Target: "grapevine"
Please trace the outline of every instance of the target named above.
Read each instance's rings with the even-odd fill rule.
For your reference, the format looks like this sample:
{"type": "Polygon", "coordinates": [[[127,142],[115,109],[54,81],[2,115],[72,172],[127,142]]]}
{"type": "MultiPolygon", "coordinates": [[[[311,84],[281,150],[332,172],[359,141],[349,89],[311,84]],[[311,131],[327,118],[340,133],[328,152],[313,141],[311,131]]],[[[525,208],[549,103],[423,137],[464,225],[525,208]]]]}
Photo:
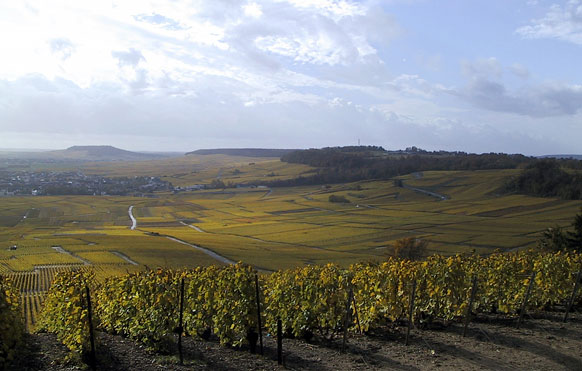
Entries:
{"type": "MultiPolygon", "coordinates": [[[[477,278],[478,288],[473,307],[474,312],[516,314],[521,306],[532,272],[535,280],[528,304],[528,308],[540,308],[565,301],[571,295],[575,274],[582,266],[582,258],[579,254],[561,253],[518,252],[480,257],[475,255],[433,256],[422,262],[391,258],[381,263],[358,263],[346,269],[333,264],[301,267],[261,276],[264,323],[270,333],[275,333],[277,318],[281,319],[285,332],[297,337],[308,337],[317,332],[324,336],[332,336],[343,330],[349,292],[353,289],[355,305],[363,331],[391,322],[409,316],[409,302],[413,281],[417,285],[413,321],[452,320],[461,318],[466,313],[473,277],[477,278]]],[[[156,348],[173,341],[173,332],[178,328],[179,283],[183,277],[186,282],[184,324],[184,333],[208,338],[213,332],[223,344],[238,346],[251,342],[257,325],[254,279],[255,270],[250,266],[239,263],[234,265],[203,267],[182,271],[164,270],[146,271],[109,279],[95,291],[97,328],[133,338],[156,348]]],[[[86,273],[71,272],[58,275],[48,294],[43,322],[45,328],[56,333],[69,348],[81,353],[87,349],[86,313],[81,288],[91,277],[86,273]]],[[[351,332],[356,327],[349,325],[351,332]]]]}
{"type": "Polygon", "coordinates": [[[0,276],[0,369],[4,369],[13,358],[16,350],[22,339],[23,330],[23,325],[20,319],[20,305],[19,295],[17,290],[8,279],[0,276]]]}
{"type": "Polygon", "coordinates": [[[55,333],[60,341],[72,351],[72,355],[83,357],[87,356],[90,350],[89,326],[88,317],[86,291],[86,285],[93,288],[94,276],[91,272],[77,271],[58,273],[55,277],[53,283],[46,296],[44,307],[40,315],[39,331],[46,331],[55,333]]]}
{"type": "Polygon", "coordinates": [[[100,318],[100,326],[108,331],[128,336],[154,348],[161,349],[171,342],[173,330],[178,326],[177,306],[179,292],[178,283],[179,275],[176,271],[159,269],[154,271],[139,272],[122,277],[114,277],[107,280],[97,295],[96,315],[100,318]]]}

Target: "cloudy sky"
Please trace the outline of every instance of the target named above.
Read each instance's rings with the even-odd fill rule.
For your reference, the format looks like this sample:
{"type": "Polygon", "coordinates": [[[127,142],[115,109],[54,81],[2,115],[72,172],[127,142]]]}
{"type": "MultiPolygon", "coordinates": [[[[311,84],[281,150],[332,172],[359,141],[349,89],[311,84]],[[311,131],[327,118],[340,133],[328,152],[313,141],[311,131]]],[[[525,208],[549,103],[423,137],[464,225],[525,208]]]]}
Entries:
{"type": "Polygon", "coordinates": [[[416,144],[420,148],[529,154],[582,153],[582,0],[555,1],[499,0],[480,1],[454,0],[399,0],[371,1],[323,0],[189,0],[95,0],[0,1],[0,148],[64,148],[71,145],[108,144],[131,150],[187,151],[202,148],[229,147],[274,147],[300,148],[371,143],[395,150],[416,144]]]}

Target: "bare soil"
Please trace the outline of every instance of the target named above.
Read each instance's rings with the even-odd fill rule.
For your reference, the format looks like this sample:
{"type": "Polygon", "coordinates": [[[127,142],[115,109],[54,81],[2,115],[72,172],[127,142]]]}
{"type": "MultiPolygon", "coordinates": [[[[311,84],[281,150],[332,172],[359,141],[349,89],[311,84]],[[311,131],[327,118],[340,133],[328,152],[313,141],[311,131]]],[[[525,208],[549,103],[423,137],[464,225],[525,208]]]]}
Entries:
{"type": "MultiPolygon", "coordinates": [[[[517,319],[492,316],[479,316],[470,326],[466,337],[462,337],[463,327],[462,323],[434,324],[429,328],[412,330],[409,346],[404,345],[406,326],[394,324],[371,332],[365,335],[351,335],[348,341],[345,353],[341,352],[342,343],[341,337],[330,340],[316,336],[309,343],[303,340],[284,338],[283,343],[284,366],[277,365],[276,342],[272,336],[264,333],[264,356],[252,354],[246,349],[223,347],[215,340],[206,341],[188,337],[183,340],[185,365],[179,365],[177,349],[166,355],[156,353],[131,340],[103,333],[98,334],[99,347],[97,370],[277,370],[287,369],[308,370],[423,370],[444,369],[471,370],[582,370],[582,313],[573,313],[567,323],[562,322],[563,312],[539,312],[526,317],[520,329],[516,328],[517,319]]],[[[10,370],[69,370],[88,369],[87,365],[77,362],[65,362],[67,351],[52,334],[34,334],[27,335],[25,348],[10,370]]]]}

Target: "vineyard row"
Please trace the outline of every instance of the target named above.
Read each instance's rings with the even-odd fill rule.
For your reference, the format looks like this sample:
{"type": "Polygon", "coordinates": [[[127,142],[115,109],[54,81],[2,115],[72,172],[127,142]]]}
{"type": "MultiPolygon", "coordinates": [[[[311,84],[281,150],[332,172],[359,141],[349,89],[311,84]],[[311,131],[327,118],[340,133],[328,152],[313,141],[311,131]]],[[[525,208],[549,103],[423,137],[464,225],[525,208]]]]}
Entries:
{"type": "MultiPolygon", "coordinates": [[[[414,321],[453,320],[465,316],[474,280],[478,282],[472,309],[476,313],[518,314],[528,291],[528,310],[565,302],[572,293],[574,282],[582,262],[580,255],[560,253],[552,254],[522,252],[507,254],[494,254],[488,257],[471,256],[433,257],[421,262],[393,259],[379,264],[369,263],[352,265],[348,270],[332,264],[321,266],[308,266],[259,276],[261,320],[269,333],[275,333],[278,319],[282,322],[284,332],[297,337],[318,333],[328,336],[342,332],[347,327],[354,332],[356,322],[363,331],[408,317],[414,321]],[[346,322],[346,305],[351,292],[354,298],[350,315],[346,322]],[[414,307],[409,305],[415,287],[414,307]]],[[[110,279],[97,285],[90,272],[70,272],[57,275],[47,296],[40,324],[41,328],[56,333],[61,341],[76,353],[88,352],[89,338],[86,286],[92,291],[95,327],[132,338],[154,347],[171,342],[176,331],[206,338],[213,332],[223,344],[240,345],[256,340],[258,318],[255,285],[255,272],[252,267],[239,263],[231,266],[198,268],[185,271],[160,270],[140,272],[110,279]],[[185,282],[184,326],[179,328],[179,313],[180,283],[183,278],[185,282]]]]}

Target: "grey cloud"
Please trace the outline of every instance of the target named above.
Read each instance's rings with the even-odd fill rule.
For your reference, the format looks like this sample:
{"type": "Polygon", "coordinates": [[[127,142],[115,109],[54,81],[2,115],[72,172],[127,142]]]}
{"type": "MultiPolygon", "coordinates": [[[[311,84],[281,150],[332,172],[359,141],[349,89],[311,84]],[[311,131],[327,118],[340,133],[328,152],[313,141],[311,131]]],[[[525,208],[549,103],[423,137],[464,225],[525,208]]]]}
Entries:
{"type": "Polygon", "coordinates": [[[136,67],[140,61],[145,61],[145,59],[140,51],[133,48],[131,48],[127,51],[114,51],[111,53],[113,57],[118,59],[119,66],[129,66],[136,67]]]}
{"type": "Polygon", "coordinates": [[[137,69],[135,79],[128,81],[128,85],[131,89],[134,94],[139,94],[144,93],[149,86],[148,76],[148,72],[144,69],[137,69]]]}
{"type": "Polygon", "coordinates": [[[502,66],[496,58],[492,57],[485,59],[478,59],[474,61],[461,61],[461,68],[462,72],[466,77],[473,78],[478,77],[476,78],[488,77],[492,76],[497,78],[501,77],[503,70],[502,66]]]}
{"type": "Polygon", "coordinates": [[[479,107],[493,111],[506,112],[535,117],[542,117],[572,115],[576,114],[582,110],[582,86],[558,84],[552,85],[543,85],[535,87],[524,88],[520,91],[516,92],[509,92],[502,83],[480,78],[471,81],[465,89],[455,93],[479,107]]]}
{"type": "MultiPolygon", "coordinates": [[[[468,125],[458,120],[441,119],[428,126],[396,112],[382,112],[340,100],[335,105],[325,101],[306,103],[298,101],[258,104],[246,107],[244,98],[233,92],[249,92],[253,89],[236,80],[206,75],[196,87],[167,78],[159,83],[159,90],[128,97],[117,84],[96,85],[84,89],[65,80],[47,80],[39,75],[15,81],[0,81],[0,128],[3,132],[18,133],[23,139],[40,132],[58,138],[79,136],[108,139],[110,143],[128,147],[118,139],[139,136],[140,143],[149,143],[150,149],[185,150],[213,146],[315,147],[356,143],[359,137],[364,144],[375,144],[395,148],[416,145],[425,148],[476,151],[509,151],[530,153],[544,147],[544,142],[520,133],[507,134],[493,127],[468,125]],[[160,138],[164,138],[164,148],[159,147],[160,138]],[[44,86],[43,90],[38,90],[37,86],[44,86]]],[[[499,89],[490,89],[496,94],[500,94],[499,89]]]]}
{"type": "Polygon", "coordinates": [[[518,63],[515,63],[509,67],[509,71],[513,73],[515,75],[521,78],[525,79],[529,78],[530,73],[528,69],[524,66],[518,63]]]}
{"type": "MultiPolygon", "coordinates": [[[[574,115],[582,110],[582,85],[572,85],[560,83],[548,83],[531,86],[525,85],[518,89],[508,90],[502,78],[504,68],[495,57],[473,61],[463,61],[460,69],[469,82],[464,88],[447,90],[451,94],[456,95],[478,107],[492,111],[513,113],[537,118],[574,115]]],[[[527,68],[519,64],[514,64],[507,69],[514,74],[524,79],[528,78],[529,72],[527,68]]]]}

